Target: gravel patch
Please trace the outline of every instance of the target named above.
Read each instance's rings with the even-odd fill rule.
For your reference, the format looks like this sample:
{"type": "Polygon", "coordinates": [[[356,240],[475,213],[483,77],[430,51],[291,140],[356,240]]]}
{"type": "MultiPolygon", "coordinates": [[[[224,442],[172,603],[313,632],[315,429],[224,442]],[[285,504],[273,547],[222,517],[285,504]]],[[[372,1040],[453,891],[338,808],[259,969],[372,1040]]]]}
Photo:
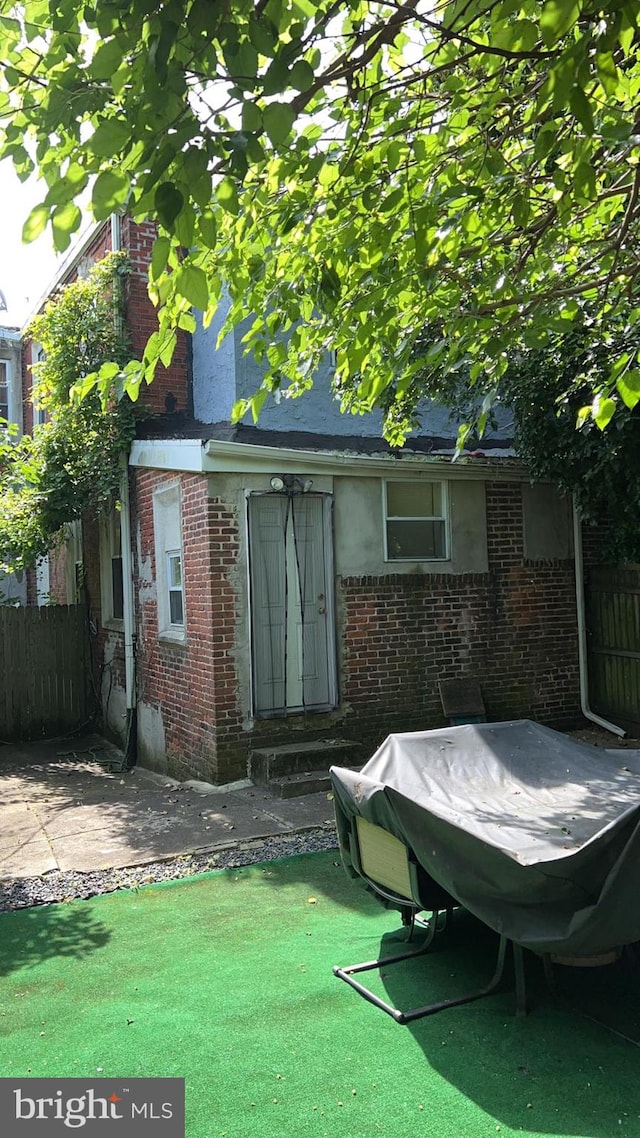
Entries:
{"type": "Polygon", "coordinates": [[[129,889],[158,882],[182,879],[215,869],[232,868],[293,856],[304,853],[337,849],[337,837],[334,829],[318,828],[297,833],[247,841],[235,846],[203,853],[186,854],[169,859],[128,868],[108,869],[86,873],[53,871],[39,877],[23,878],[0,884],[0,913],[29,907],[89,898],[121,889],[129,889]]]}

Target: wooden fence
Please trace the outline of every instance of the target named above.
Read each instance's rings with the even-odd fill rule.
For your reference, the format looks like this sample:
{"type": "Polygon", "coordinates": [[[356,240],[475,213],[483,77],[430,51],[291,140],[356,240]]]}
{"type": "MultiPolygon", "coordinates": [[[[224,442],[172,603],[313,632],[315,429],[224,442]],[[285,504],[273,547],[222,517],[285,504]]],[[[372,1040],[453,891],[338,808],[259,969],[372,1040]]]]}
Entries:
{"type": "Polygon", "coordinates": [[[588,643],[589,693],[593,710],[617,723],[636,737],[640,734],[640,568],[632,566],[617,568],[603,566],[592,570],[587,580],[586,605],[588,643]]]}
{"type": "Polygon", "coordinates": [[[70,606],[20,607],[0,606],[0,739],[9,742],[54,737],[76,728],[91,718],[94,706],[90,675],[88,615],[84,605],[70,606]]]}

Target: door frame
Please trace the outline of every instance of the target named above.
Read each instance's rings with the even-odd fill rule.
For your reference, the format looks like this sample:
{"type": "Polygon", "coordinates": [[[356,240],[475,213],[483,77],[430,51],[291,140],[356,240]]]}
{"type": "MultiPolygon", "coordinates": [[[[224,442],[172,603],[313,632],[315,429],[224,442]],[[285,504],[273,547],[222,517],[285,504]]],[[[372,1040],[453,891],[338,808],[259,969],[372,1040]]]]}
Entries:
{"type": "Polygon", "coordinates": [[[335,559],[333,533],[333,510],[334,498],[332,493],[322,491],[310,492],[308,496],[322,499],[322,521],[325,585],[327,675],[329,698],[328,703],[307,708],[283,708],[264,711],[256,708],[255,681],[254,627],[253,617],[254,589],[252,570],[251,527],[249,516],[251,499],[262,497],[293,497],[292,493],[287,494],[277,491],[245,490],[245,516],[247,540],[247,591],[248,613],[250,694],[251,714],[256,719],[286,718],[303,714],[321,714],[333,711],[338,707],[339,699],[338,681],[335,588],[335,559]]]}

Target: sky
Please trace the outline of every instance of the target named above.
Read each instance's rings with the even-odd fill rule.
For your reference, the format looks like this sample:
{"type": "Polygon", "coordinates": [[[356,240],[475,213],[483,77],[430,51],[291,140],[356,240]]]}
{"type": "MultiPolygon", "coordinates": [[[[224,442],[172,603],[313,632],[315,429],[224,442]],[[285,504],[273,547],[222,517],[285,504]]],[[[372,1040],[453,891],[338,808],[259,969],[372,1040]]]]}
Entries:
{"type": "Polygon", "coordinates": [[[25,183],[20,182],[14,172],[12,163],[6,160],[0,163],[0,289],[6,299],[8,310],[0,312],[0,325],[21,327],[26,320],[54,277],[59,260],[54,253],[50,231],[46,231],[36,242],[26,245],[21,242],[22,227],[31,209],[42,200],[46,192],[45,184],[34,178],[25,183]]]}

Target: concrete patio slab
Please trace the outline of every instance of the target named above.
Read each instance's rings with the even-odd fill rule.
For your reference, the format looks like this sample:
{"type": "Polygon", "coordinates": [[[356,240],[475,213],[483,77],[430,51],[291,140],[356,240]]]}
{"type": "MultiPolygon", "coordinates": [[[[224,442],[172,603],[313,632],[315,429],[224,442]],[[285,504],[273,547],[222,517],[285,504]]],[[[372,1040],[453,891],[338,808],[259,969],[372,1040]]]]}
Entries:
{"type": "Polygon", "coordinates": [[[275,798],[262,788],[237,783],[231,788],[216,788],[203,784],[184,783],[137,768],[130,772],[109,769],[109,764],[120,765],[121,755],[97,735],[81,740],[68,740],[0,747],[0,882],[45,874],[53,870],[86,872],[131,867],[186,854],[222,848],[310,829],[333,828],[333,809],[325,793],[284,800],[275,798]]]}
{"type": "Polygon", "coordinates": [[[10,848],[4,849],[0,852],[0,881],[22,877],[39,876],[58,868],[57,861],[51,849],[50,843],[44,835],[39,835],[34,838],[15,842],[10,848]]]}

